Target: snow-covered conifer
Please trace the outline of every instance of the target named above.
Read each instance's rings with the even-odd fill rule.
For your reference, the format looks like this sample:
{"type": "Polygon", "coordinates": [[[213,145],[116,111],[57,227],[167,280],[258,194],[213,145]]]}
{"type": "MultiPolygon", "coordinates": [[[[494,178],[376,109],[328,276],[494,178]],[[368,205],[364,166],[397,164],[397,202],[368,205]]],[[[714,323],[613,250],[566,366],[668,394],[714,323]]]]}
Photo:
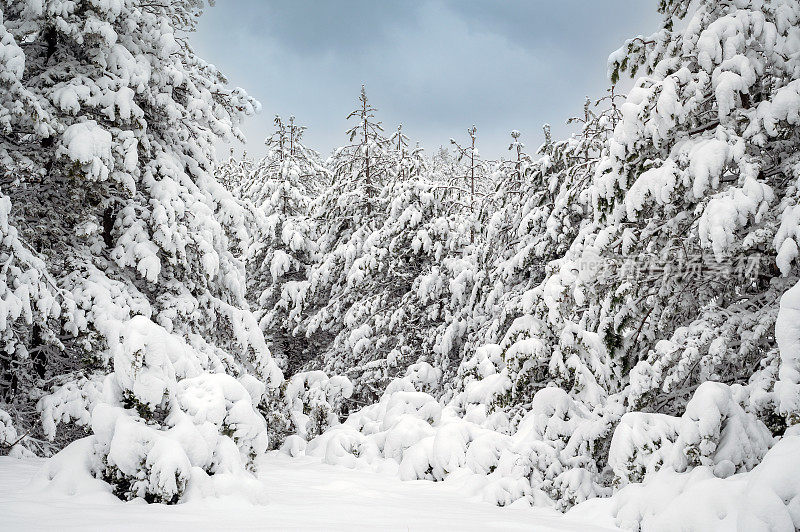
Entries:
{"type": "MultiPolygon", "coordinates": [[[[634,406],[677,412],[697,386],[705,380],[746,383],[757,369],[770,373],[778,358],[771,335],[780,295],[795,281],[798,185],[795,164],[797,94],[796,43],[791,37],[798,15],[798,5],[792,1],[722,3],[677,1],[661,2],[665,25],[650,37],[633,39],[611,56],[608,64],[614,78],[624,71],[643,72],[620,109],[621,117],[599,168],[592,194],[600,227],[587,245],[613,262],[607,281],[592,282],[599,304],[607,308],[606,342],[620,350],[624,372],[635,366],[630,399],[634,406]]],[[[761,381],[768,391],[770,378],[761,381]]]]}
{"type": "Polygon", "coordinates": [[[111,369],[113,344],[125,322],[136,316],[144,316],[178,337],[186,337],[193,348],[224,361],[218,370],[238,376],[253,372],[271,387],[282,379],[244,298],[244,266],[233,254],[230,235],[243,232],[244,215],[225,188],[212,177],[215,140],[241,138],[238,122],[260,106],[241,89],[229,89],[222,73],[196,56],[186,39],[205,3],[198,1],[158,4],[142,2],[38,1],[5,2],[1,27],[3,45],[0,154],[4,200],[4,244],[19,248],[7,258],[10,276],[31,278],[25,294],[15,294],[12,319],[4,320],[3,331],[22,326],[27,350],[15,350],[28,363],[11,365],[18,378],[30,379],[29,369],[47,379],[78,370],[92,370],[95,382],[111,369]],[[21,312],[30,304],[35,313],[21,312]]]}
{"type": "Polygon", "coordinates": [[[347,119],[355,122],[346,132],[350,144],[337,149],[327,163],[332,175],[330,186],[321,199],[321,208],[328,212],[325,216],[334,227],[347,226],[354,224],[368,224],[372,218],[380,218],[384,208],[381,195],[381,188],[390,181],[392,166],[392,149],[390,141],[384,135],[384,130],[381,122],[376,120],[376,109],[370,104],[366,94],[366,87],[362,85],[357,108],[347,115],[347,119]]]}
{"type": "Polygon", "coordinates": [[[470,225],[470,242],[474,243],[476,230],[479,226],[480,222],[487,218],[490,211],[489,205],[491,198],[490,173],[490,164],[480,156],[476,146],[477,136],[477,129],[474,125],[467,129],[469,143],[463,146],[453,139],[449,140],[456,151],[456,161],[459,165],[454,173],[448,176],[447,184],[442,189],[447,202],[465,214],[470,225]]]}
{"type": "Polygon", "coordinates": [[[303,316],[305,294],[307,290],[307,270],[314,261],[318,247],[315,241],[315,227],[309,211],[317,187],[328,179],[328,173],[319,161],[318,154],[303,144],[302,136],[306,128],[297,124],[293,115],[286,124],[279,116],[275,118],[276,132],[266,140],[268,154],[254,165],[253,171],[237,192],[248,205],[250,214],[250,245],[245,254],[248,276],[248,299],[258,311],[260,326],[271,343],[273,352],[291,373],[297,370],[308,355],[302,335],[296,335],[292,332],[303,316]]]}
{"type": "Polygon", "coordinates": [[[89,468],[79,472],[84,475],[90,474],[110,484],[114,495],[124,500],[143,499],[148,502],[172,504],[195,497],[228,495],[234,488],[255,502],[262,502],[261,488],[249,472],[254,468],[254,459],[266,451],[268,444],[266,422],[254,407],[264,393],[264,385],[249,375],[243,375],[239,380],[225,373],[225,361],[196,350],[180,338],[143,316],[137,316],[125,323],[112,349],[114,371],[104,378],[102,396],[90,413],[93,435],[73,443],[48,466],[48,479],[56,483],[69,481],[76,464],[84,463],[89,468]]]}
{"type": "Polygon", "coordinates": [[[247,151],[243,152],[241,158],[235,157],[233,148],[231,148],[229,158],[216,166],[214,172],[217,179],[227,190],[234,192],[246,182],[248,181],[253,171],[253,161],[247,157],[247,151]]]}

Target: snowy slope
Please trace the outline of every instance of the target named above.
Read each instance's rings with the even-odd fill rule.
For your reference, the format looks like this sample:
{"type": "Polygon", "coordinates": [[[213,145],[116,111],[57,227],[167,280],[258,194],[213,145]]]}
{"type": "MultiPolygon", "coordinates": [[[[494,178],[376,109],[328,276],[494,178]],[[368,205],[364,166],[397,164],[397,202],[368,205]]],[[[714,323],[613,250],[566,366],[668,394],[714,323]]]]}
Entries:
{"type": "Polygon", "coordinates": [[[541,531],[590,530],[611,530],[579,522],[552,511],[532,509],[503,509],[484,503],[469,500],[459,493],[458,486],[424,481],[402,482],[395,478],[322,464],[311,458],[292,458],[270,453],[263,459],[260,478],[266,487],[270,503],[264,506],[253,506],[235,500],[211,499],[172,506],[125,503],[105,504],[77,498],[57,498],[27,489],[27,484],[42,462],[35,460],[17,460],[0,456],[0,512],[3,530],[143,530],[156,530],[283,529],[342,530],[363,529],[400,530],[534,530],[541,531]]]}

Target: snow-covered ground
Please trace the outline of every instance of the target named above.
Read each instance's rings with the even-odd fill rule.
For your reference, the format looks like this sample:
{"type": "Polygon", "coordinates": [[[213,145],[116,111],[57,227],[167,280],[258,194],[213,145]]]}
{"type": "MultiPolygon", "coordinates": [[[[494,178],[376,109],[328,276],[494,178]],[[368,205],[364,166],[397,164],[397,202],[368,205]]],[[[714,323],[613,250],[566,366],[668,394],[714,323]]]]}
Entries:
{"type": "Polygon", "coordinates": [[[260,479],[267,488],[269,504],[256,506],[231,499],[207,499],[174,506],[148,505],[141,503],[101,503],[76,497],[68,498],[47,494],[30,488],[29,482],[41,465],[41,460],[21,460],[0,456],[0,529],[5,530],[146,530],[293,529],[324,530],[379,529],[384,530],[611,530],[543,509],[500,508],[468,498],[460,492],[457,482],[434,483],[422,480],[405,482],[389,476],[328,465],[310,457],[291,458],[273,452],[262,459],[260,479]]]}

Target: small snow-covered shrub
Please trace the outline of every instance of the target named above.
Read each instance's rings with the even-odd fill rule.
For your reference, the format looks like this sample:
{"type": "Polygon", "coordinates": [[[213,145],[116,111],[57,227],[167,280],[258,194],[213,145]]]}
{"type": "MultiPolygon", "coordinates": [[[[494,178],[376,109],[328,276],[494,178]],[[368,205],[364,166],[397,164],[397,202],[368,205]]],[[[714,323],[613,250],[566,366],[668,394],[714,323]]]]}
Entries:
{"type": "Polygon", "coordinates": [[[320,434],[329,427],[338,424],[343,402],[353,394],[353,385],[345,376],[328,377],[323,371],[311,371],[294,374],[285,385],[285,390],[283,395],[284,407],[287,412],[291,427],[290,432],[295,433],[307,441],[320,434]]]}
{"type": "Polygon", "coordinates": [[[17,441],[17,432],[12,422],[11,416],[4,410],[0,409],[0,447],[11,447],[9,446],[17,441]]]}
{"type": "MultiPolygon", "coordinates": [[[[138,315],[122,326],[119,345],[113,350],[114,372],[105,377],[102,389],[102,396],[91,411],[91,427],[93,435],[87,438],[91,455],[87,461],[92,475],[110,484],[114,495],[124,500],[141,498],[149,502],[174,504],[190,496],[218,495],[238,488],[258,501],[260,494],[259,486],[248,470],[254,469],[254,459],[268,449],[267,423],[254,406],[255,399],[244,384],[251,384],[245,377],[240,381],[227,374],[209,372],[207,357],[147,318],[138,315]]],[[[48,473],[51,480],[70,473],[70,469],[55,467],[48,473]]]]}
{"type": "Polygon", "coordinates": [[[340,423],[346,406],[346,402],[353,394],[353,385],[346,376],[329,376],[320,370],[297,373],[283,382],[279,388],[269,392],[259,405],[259,409],[268,421],[271,449],[284,449],[292,454],[298,449],[305,450],[305,444],[300,444],[299,440],[306,442],[321,434],[327,429],[340,423]]]}
{"type": "Polygon", "coordinates": [[[773,443],[773,438],[768,428],[754,416],[744,411],[741,404],[746,398],[746,389],[738,385],[728,386],[722,383],[706,382],[699,387],[687,405],[686,411],[682,417],[672,457],[674,466],[678,472],[697,465],[713,466],[725,463],[722,467],[732,468],[730,472],[750,469],[758,464],[773,443]]]}
{"type": "Polygon", "coordinates": [[[519,443],[515,446],[529,458],[531,466],[531,485],[549,495],[559,509],[564,510],[589,498],[607,495],[608,490],[601,481],[594,456],[602,445],[602,441],[610,433],[611,421],[594,413],[556,386],[540,389],[534,396],[531,410],[519,424],[514,439],[519,443]]]}
{"type": "Polygon", "coordinates": [[[14,425],[13,420],[10,414],[4,410],[0,408],[0,456],[6,454],[12,457],[21,458],[35,455],[24,445],[25,434],[20,434],[14,425]]]}
{"type": "Polygon", "coordinates": [[[427,393],[431,393],[439,386],[442,375],[442,371],[426,362],[419,362],[409,366],[406,371],[406,379],[413,385],[416,390],[427,393]]]}
{"type": "Polygon", "coordinates": [[[473,355],[463,360],[458,369],[460,380],[463,386],[463,391],[455,395],[447,407],[454,409],[454,414],[461,416],[468,420],[481,424],[489,424],[496,429],[507,428],[508,419],[502,410],[498,408],[502,403],[502,398],[511,391],[512,384],[502,358],[502,350],[500,345],[494,344],[487,344],[477,348],[473,355]]]}
{"type": "Polygon", "coordinates": [[[378,402],[350,414],[344,423],[330,429],[311,441],[307,453],[323,457],[326,462],[354,467],[359,464],[369,467],[377,464],[376,460],[391,458],[396,469],[405,458],[408,450],[434,434],[433,426],[442,419],[442,407],[432,396],[416,390],[412,381],[422,386],[429,382],[431,376],[424,366],[410,367],[405,377],[391,382],[378,402]]]}
{"type": "Polygon", "coordinates": [[[800,436],[790,431],[768,451],[761,462],[753,470],[721,478],[713,467],[701,465],[685,472],[679,472],[667,467],[647,476],[644,482],[627,484],[609,499],[576,506],[571,512],[578,517],[589,512],[597,518],[605,516],[612,524],[624,529],[640,531],[703,530],[793,531],[800,528],[800,436]]]}
{"type": "Polygon", "coordinates": [[[657,470],[670,461],[674,443],[678,437],[678,430],[680,426],[680,419],[666,414],[635,412],[629,412],[622,417],[612,437],[609,456],[609,463],[615,474],[617,484],[622,485],[632,482],[640,482],[649,474],[657,470]]]}
{"type": "Polygon", "coordinates": [[[773,443],[773,438],[768,428],[752,414],[745,411],[742,405],[747,399],[747,388],[737,385],[730,386],[717,382],[706,382],[697,388],[682,417],[676,417],[663,414],[632,412],[625,414],[616,428],[611,443],[609,462],[616,476],[615,481],[622,486],[630,482],[641,482],[665,466],[680,472],[699,466],[710,466],[717,476],[726,477],[736,472],[749,470],[758,464],[773,443]]]}

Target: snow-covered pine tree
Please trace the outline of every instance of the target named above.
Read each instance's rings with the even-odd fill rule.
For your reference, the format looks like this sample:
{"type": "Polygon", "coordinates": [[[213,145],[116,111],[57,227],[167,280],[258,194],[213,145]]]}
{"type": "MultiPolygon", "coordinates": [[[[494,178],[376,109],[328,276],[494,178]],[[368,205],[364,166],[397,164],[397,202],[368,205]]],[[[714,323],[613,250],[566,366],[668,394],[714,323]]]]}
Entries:
{"type": "Polygon", "coordinates": [[[253,161],[248,158],[246,150],[243,152],[241,158],[235,156],[235,151],[231,146],[229,158],[216,165],[214,173],[218,181],[229,191],[234,192],[246,182],[253,171],[253,161]]]}
{"type": "Polygon", "coordinates": [[[393,151],[394,160],[394,167],[392,172],[394,181],[401,181],[419,177],[427,170],[427,165],[423,153],[424,151],[417,142],[414,148],[409,148],[409,137],[403,133],[401,123],[389,139],[389,143],[393,151]]]}
{"type": "Polygon", "coordinates": [[[274,154],[271,160],[283,161],[287,155],[289,142],[288,137],[288,128],[281,117],[279,115],[275,115],[273,122],[275,130],[271,136],[266,138],[265,141],[268,151],[274,154]]]}
{"type": "MultiPolygon", "coordinates": [[[[9,219],[12,206],[9,197],[0,192],[0,231],[3,238],[0,247],[0,261],[3,265],[0,281],[0,299],[2,303],[1,335],[3,348],[0,354],[0,412],[3,417],[3,437],[0,443],[0,454],[19,451],[25,445],[41,450],[26,434],[33,432],[36,415],[33,404],[45,378],[74,368],[74,362],[60,352],[52,323],[61,313],[61,292],[47,270],[46,264],[24,240],[9,219]]],[[[3,175],[2,191],[11,186],[10,176],[3,175]]]]}
{"type": "Polygon", "coordinates": [[[300,202],[292,196],[292,191],[302,194],[308,200],[317,194],[321,186],[330,181],[330,177],[317,152],[303,144],[303,136],[308,127],[296,124],[296,119],[292,115],[286,123],[279,115],[274,118],[275,132],[264,141],[268,151],[264,157],[252,165],[252,169],[236,192],[240,197],[250,201],[258,208],[264,208],[271,212],[278,209],[287,215],[295,215],[308,210],[308,201],[300,202]],[[269,208],[264,204],[269,202],[269,208]]]}
{"type": "Polygon", "coordinates": [[[454,173],[450,175],[446,184],[442,188],[446,200],[454,207],[467,214],[466,219],[469,225],[470,243],[475,243],[476,228],[480,229],[480,223],[487,219],[492,210],[489,204],[491,197],[490,175],[491,171],[490,163],[481,157],[476,147],[477,135],[477,129],[474,125],[467,129],[469,143],[463,146],[451,138],[450,143],[455,148],[456,161],[459,165],[454,173]]]}
{"type": "Polygon", "coordinates": [[[389,140],[394,151],[395,162],[394,175],[396,180],[403,180],[409,177],[409,169],[411,162],[408,147],[409,137],[402,132],[402,124],[399,124],[396,131],[392,135],[389,140]]]}
{"type": "Polygon", "coordinates": [[[303,144],[302,136],[306,128],[297,124],[293,115],[286,124],[279,116],[275,118],[276,132],[266,140],[268,154],[260,160],[239,193],[248,204],[252,216],[250,233],[252,242],[246,254],[248,277],[248,298],[258,313],[261,328],[271,343],[273,351],[291,376],[304,362],[309,355],[303,336],[292,332],[304,316],[304,299],[307,288],[307,270],[316,258],[315,226],[309,215],[311,196],[330,177],[320,162],[318,154],[303,144]]]}
{"type": "Polygon", "coordinates": [[[430,178],[435,181],[445,183],[449,180],[449,176],[455,174],[456,162],[448,147],[444,146],[439,146],[438,150],[430,157],[429,172],[430,178]]]}
{"type": "MultiPolygon", "coordinates": [[[[86,425],[98,394],[98,381],[118,363],[113,352],[132,318],[144,319],[171,337],[186,338],[191,349],[198,352],[202,371],[223,372],[242,378],[251,372],[271,387],[282,379],[244,298],[244,265],[231,254],[229,234],[241,232],[244,216],[227,191],[211,175],[215,140],[241,138],[238,121],[259,106],[240,89],[229,89],[222,74],[196,56],[186,39],[204,2],[189,0],[164,5],[144,2],[5,1],[2,16],[3,53],[0,105],[3,127],[1,139],[6,244],[18,250],[8,256],[9,270],[3,286],[25,274],[30,280],[26,298],[9,288],[4,292],[13,312],[2,328],[20,327],[18,362],[10,366],[19,379],[30,380],[33,369],[35,385],[22,391],[32,401],[50,384],[64,386],[40,402],[48,436],[55,436],[55,424],[74,418],[86,425]],[[21,312],[29,305],[34,312],[21,312]],[[85,378],[80,373],[96,371],[85,378]]],[[[132,410],[118,411],[119,416],[138,416],[132,410]]],[[[32,422],[29,416],[20,422],[26,431],[32,422]]],[[[11,401],[23,401],[18,393],[11,401]]]]}
{"type": "Polygon", "coordinates": [[[437,341],[437,327],[446,321],[444,307],[449,299],[458,306],[465,295],[446,281],[451,267],[458,269],[462,264],[451,256],[466,243],[454,244],[461,236],[435,194],[436,185],[426,181],[411,179],[386,188],[393,194],[385,222],[366,237],[365,245],[356,249],[346,264],[343,286],[336,291],[336,296],[309,321],[309,326],[337,332],[321,360],[323,369],[330,374],[346,374],[353,382],[355,389],[353,400],[362,404],[370,404],[379,398],[387,384],[395,377],[403,375],[408,366],[421,360],[433,362],[432,352],[437,341]]]}
{"type": "Polygon", "coordinates": [[[497,165],[495,181],[495,189],[493,193],[493,202],[496,208],[489,223],[491,236],[486,238],[496,242],[498,238],[502,245],[492,247],[499,253],[503,253],[514,239],[513,227],[516,214],[521,210],[521,206],[527,196],[528,189],[527,181],[530,177],[532,161],[531,157],[525,150],[525,146],[520,139],[522,134],[516,130],[512,130],[510,134],[512,139],[507,150],[512,153],[510,158],[502,158],[497,165]]]}
{"type": "Polygon", "coordinates": [[[604,339],[618,354],[623,372],[632,368],[628,398],[630,407],[677,414],[702,381],[751,384],[748,408],[759,412],[777,433],[783,430],[770,390],[776,377],[778,356],[772,332],[781,294],[796,282],[799,227],[797,154],[798,138],[798,43],[793,36],[800,17],[800,3],[790,0],[728,2],[665,0],[658,6],[665,19],[662,28],[650,37],[633,39],[610,57],[609,68],[613,79],[627,71],[642,73],[621,109],[622,117],[599,168],[592,194],[599,227],[587,245],[604,258],[616,258],[608,274],[592,281],[591,294],[608,294],[588,303],[605,308],[604,339]]]}
{"type": "Polygon", "coordinates": [[[420,145],[418,141],[410,152],[409,177],[413,178],[417,178],[421,177],[429,172],[429,165],[424,153],[424,149],[420,145]]]}
{"type": "Polygon", "coordinates": [[[502,162],[501,167],[501,171],[503,174],[502,187],[516,195],[520,195],[523,189],[526,175],[531,162],[530,156],[524,151],[525,146],[520,139],[522,134],[517,130],[512,130],[510,134],[512,139],[508,149],[512,154],[511,158],[502,162]]]}
{"type": "Polygon", "coordinates": [[[359,106],[346,117],[355,123],[346,133],[351,144],[336,150],[326,163],[331,176],[329,185],[322,190],[311,206],[311,215],[316,228],[320,259],[309,271],[307,280],[291,294],[285,293],[281,305],[291,307],[295,316],[310,316],[294,333],[306,335],[320,355],[343,325],[335,319],[339,312],[334,310],[343,292],[347,290],[347,273],[355,258],[363,252],[367,237],[382,224],[386,217],[388,198],[385,187],[390,181],[393,164],[390,142],[384,137],[381,123],[374,118],[376,110],[367,99],[365,87],[361,87],[359,106]]]}
{"type": "Polygon", "coordinates": [[[382,123],[374,118],[377,110],[370,104],[366,94],[366,87],[362,85],[358,100],[359,106],[348,115],[346,119],[354,121],[352,127],[345,132],[351,144],[338,148],[327,162],[327,166],[332,174],[330,187],[322,199],[323,206],[333,209],[327,216],[337,226],[362,223],[367,225],[375,216],[379,219],[384,210],[381,206],[381,189],[391,179],[392,159],[391,142],[384,136],[382,123]],[[351,209],[358,211],[358,218],[354,218],[351,209]]]}

